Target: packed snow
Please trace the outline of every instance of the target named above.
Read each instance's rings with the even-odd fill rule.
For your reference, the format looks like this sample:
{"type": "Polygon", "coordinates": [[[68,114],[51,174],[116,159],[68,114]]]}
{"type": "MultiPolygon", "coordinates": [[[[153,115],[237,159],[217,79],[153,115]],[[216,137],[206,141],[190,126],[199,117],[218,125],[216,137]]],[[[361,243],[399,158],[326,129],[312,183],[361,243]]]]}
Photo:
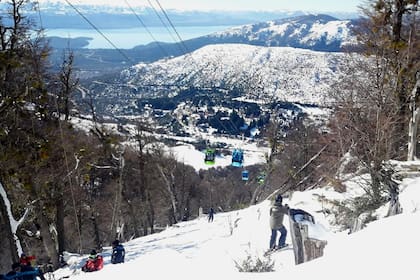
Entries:
{"type": "MultiPolygon", "coordinates": [[[[206,216],[171,226],[162,232],[125,242],[126,259],[124,264],[110,264],[110,247],[105,247],[102,254],[105,260],[105,267],[99,272],[83,273],[80,269],[88,257],[74,254],[66,254],[68,266],[55,272],[55,279],[68,276],[73,280],[125,279],[142,278],[162,279],[169,277],[176,279],[231,279],[335,279],[418,279],[418,258],[414,256],[420,249],[418,238],[420,234],[420,214],[419,210],[420,200],[420,178],[403,179],[401,187],[400,201],[404,210],[403,214],[385,218],[381,210],[377,213],[379,218],[358,232],[350,234],[346,231],[339,231],[337,227],[331,223],[331,217],[326,214],[329,205],[319,200],[320,197],[342,200],[363,192],[353,178],[347,185],[348,191],[340,194],[329,187],[302,192],[296,192],[283,200],[293,208],[301,208],[313,214],[317,225],[309,225],[309,233],[311,237],[328,241],[322,258],[295,266],[293,251],[290,244],[288,249],[271,254],[275,263],[274,272],[258,273],[248,273],[238,272],[234,262],[239,263],[248,256],[263,258],[263,253],[268,249],[270,236],[269,213],[270,201],[266,200],[242,210],[215,214],[214,222],[208,223],[206,216]]],[[[286,242],[292,244],[289,233],[286,242]]],[[[284,224],[289,231],[289,222],[284,224]]]]}

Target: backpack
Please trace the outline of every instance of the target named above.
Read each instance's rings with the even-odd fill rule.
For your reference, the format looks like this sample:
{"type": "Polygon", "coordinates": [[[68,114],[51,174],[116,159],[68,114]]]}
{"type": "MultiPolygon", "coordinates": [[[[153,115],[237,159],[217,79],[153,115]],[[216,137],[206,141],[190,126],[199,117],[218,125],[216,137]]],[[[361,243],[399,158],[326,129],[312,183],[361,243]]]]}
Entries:
{"type": "Polygon", "coordinates": [[[289,211],[289,215],[292,219],[295,222],[308,221],[314,224],[315,224],[315,220],[313,216],[309,213],[301,209],[290,209],[289,211]]]}

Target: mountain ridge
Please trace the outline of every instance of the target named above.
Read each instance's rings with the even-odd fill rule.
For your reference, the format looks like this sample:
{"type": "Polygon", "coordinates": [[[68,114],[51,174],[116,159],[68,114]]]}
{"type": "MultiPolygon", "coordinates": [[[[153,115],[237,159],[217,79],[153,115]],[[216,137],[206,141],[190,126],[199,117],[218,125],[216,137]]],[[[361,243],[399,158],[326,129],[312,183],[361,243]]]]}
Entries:
{"type": "MultiPolygon", "coordinates": [[[[120,70],[135,62],[151,63],[164,58],[177,57],[196,50],[207,45],[218,44],[229,44],[234,43],[261,46],[284,46],[328,52],[340,52],[355,48],[355,37],[352,31],[354,21],[341,21],[328,15],[318,14],[264,22],[247,25],[243,25],[221,32],[183,41],[181,48],[179,43],[168,43],[156,42],[122,50],[131,61],[127,61],[126,57],[122,57],[116,49],[89,49],[77,48],[73,50],[77,56],[76,64],[77,68],[90,71],[96,76],[102,72],[120,70]],[[103,65],[99,67],[97,61],[102,61],[103,65]]],[[[55,37],[56,46],[53,59],[58,62],[62,55],[60,47],[69,46],[55,37]]],[[[76,45],[81,46],[80,37],[76,45]]]]}
{"type": "MultiPolygon", "coordinates": [[[[175,101],[181,103],[191,99],[194,94],[205,91],[203,101],[209,99],[213,103],[222,98],[219,102],[227,102],[227,100],[234,100],[239,97],[246,100],[252,100],[251,103],[290,102],[304,103],[318,106],[324,104],[328,98],[327,93],[341,73],[341,63],[344,58],[344,53],[335,53],[319,52],[288,47],[264,47],[239,44],[222,44],[206,46],[187,55],[168,59],[163,59],[153,63],[141,63],[121,71],[120,76],[111,81],[109,79],[105,81],[96,80],[89,82],[88,89],[95,98],[99,111],[114,115],[125,115],[142,114],[144,106],[142,100],[167,98],[175,102],[174,97],[184,92],[184,99],[175,101]]],[[[169,107],[177,106],[174,104],[169,107]]]]}

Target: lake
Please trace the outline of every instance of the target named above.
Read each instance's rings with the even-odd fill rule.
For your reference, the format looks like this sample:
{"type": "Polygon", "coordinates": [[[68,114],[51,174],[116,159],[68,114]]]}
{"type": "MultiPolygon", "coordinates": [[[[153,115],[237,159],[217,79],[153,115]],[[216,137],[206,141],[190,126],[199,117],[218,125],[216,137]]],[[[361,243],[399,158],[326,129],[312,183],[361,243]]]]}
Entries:
{"type": "MultiPolygon", "coordinates": [[[[140,28],[116,29],[102,29],[101,31],[117,48],[126,49],[132,48],[138,45],[143,45],[154,41],[151,35],[143,28],[139,27],[140,28]]],[[[93,29],[47,29],[45,32],[47,36],[56,36],[64,38],[89,37],[92,38],[87,48],[114,48],[103,36],[93,29]]],[[[186,40],[210,34],[219,31],[225,30],[231,27],[226,25],[220,26],[217,25],[213,26],[182,26],[176,27],[176,29],[182,39],[186,40]]],[[[179,41],[177,36],[171,28],[169,32],[165,27],[147,27],[155,39],[161,42],[173,43],[179,41]]]]}

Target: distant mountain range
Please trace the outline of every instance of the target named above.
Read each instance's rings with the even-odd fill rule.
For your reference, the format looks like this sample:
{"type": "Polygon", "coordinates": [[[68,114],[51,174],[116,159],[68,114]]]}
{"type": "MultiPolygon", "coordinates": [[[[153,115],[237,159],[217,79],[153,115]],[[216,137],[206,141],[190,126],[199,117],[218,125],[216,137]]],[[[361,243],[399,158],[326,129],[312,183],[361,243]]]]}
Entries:
{"type": "MultiPolygon", "coordinates": [[[[88,95],[98,115],[128,119],[132,117],[153,119],[168,131],[177,135],[188,135],[183,123],[189,114],[197,114],[197,123],[191,124],[204,129],[215,128],[220,132],[236,133],[223,127],[233,120],[237,121],[236,127],[242,127],[241,123],[248,125],[248,134],[251,128],[267,122],[267,116],[280,111],[285,122],[291,121],[301,114],[300,106],[324,106],[329,99],[330,90],[343,73],[345,54],[341,51],[355,47],[355,37],[352,31],[353,21],[341,21],[326,15],[307,15],[285,19],[240,26],[206,36],[185,41],[181,44],[163,44],[155,43],[123,51],[132,60],[128,60],[115,50],[94,50],[78,49],[76,54],[80,64],[80,57],[91,64],[83,64],[85,68],[80,68],[83,78],[79,98],[88,95]],[[97,67],[98,74],[103,74],[105,67],[112,67],[113,73],[89,78],[88,67],[97,67]],[[230,121],[222,126],[218,125],[226,119],[230,121]],[[240,111],[240,117],[230,112],[240,111]],[[132,61],[139,61],[135,66],[132,61]]],[[[79,100],[81,104],[86,104],[86,100],[79,100]]],[[[81,111],[90,112],[88,108],[81,111]]]]}
{"type": "MultiPolygon", "coordinates": [[[[162,26],[162,22],[156,15],[156,11],[148,5],[139,6],[138,3],[131,3],[131,8],[122,1],[120,5],[90,5],[73,3],[75,8],[99,28],[124,28],[143,27],[138,18],[147,26],[162,26]]],[[[299,11],[181,11],[169,9],[165,11],[175,26],[224,25],[240,25],[307,14],[309,12],[299,11]]],[[[42,19],[42,24],[44,28],[92,28],[79,14],[76,10],[65,2],[49,1],[41,1],[39,5],[41,13],[33,12],[33,18],[38,21],[40,15],[42,19]]],[[[340,13],[338,12],[330,15],[343,19],[355,18],[358,15],[354,13],[340,13]]],[[[166,21],[163,14],[160,16],[166,21]]],[[[0,2],[0,9],[2,4],[0,2]]]]}
{"type": "MultiPolygon", "coordinates": [[[[351,50],[355,48],[355,36],[352,31],[356,21],[344,20],[339,20],[331,16],[319,14],[321,15],[307,15],[277,20],[239,26],[205,36],[183,41],[182,46],[178,43],[154,43],[138,46],[132,49],[124,50],[125,58],[115,49],[74,49],[77,55],[77,68],[87,71],[92,72],[96,75],[105,71],[111,71],[120,70],[133,62],[153,62],[166,57],[176,57],[191,52],[208,45],[217,44],[238,43],[259,46],[283,46],[300,48],[319,51],[338,52],[345,50],[351,50]],[[97,61],[101,61],[100,66],[97,61]]],[[[61,38],[53,38],[52,45],[56,52],[55,60],[59,61],[62,57],[59,47],[68,47],[61,38]]],[[[83,42],[83,38],[73,39],[73,43],[79,40],[79,45],[83,42]]]]}
{"type": "MultiPolygon", "coordinates": [[[[141,63],[125,69],[118,75],[110,75],[83,81],[79,89],[81,94],[75,94],[76,102],[82,114],[90,114],[91,107],[87,105],[92,103],[97,116],[123,124],[127,122],[147,120],[163,134],[198,137],[200,131],[205,133],[212,131],[222,134],[238,135],[243,132],[247,136],[252,135],[252,130],[266,126],[272,117],[282,121],[282,130],[287,131],[292,123],[305,116],[305,111],[320,107],[325,108],[330,100],[331,89],[344,73],[346,54],[338,52],[321,52],[288,47],[269,47],[240,44],[220,44],[205,46],[189,54],[169,59],[164,59],[151,63],[141,63]]],[[[328,111],[316,109],[314,114],[324,114],[328,111]]]]}

